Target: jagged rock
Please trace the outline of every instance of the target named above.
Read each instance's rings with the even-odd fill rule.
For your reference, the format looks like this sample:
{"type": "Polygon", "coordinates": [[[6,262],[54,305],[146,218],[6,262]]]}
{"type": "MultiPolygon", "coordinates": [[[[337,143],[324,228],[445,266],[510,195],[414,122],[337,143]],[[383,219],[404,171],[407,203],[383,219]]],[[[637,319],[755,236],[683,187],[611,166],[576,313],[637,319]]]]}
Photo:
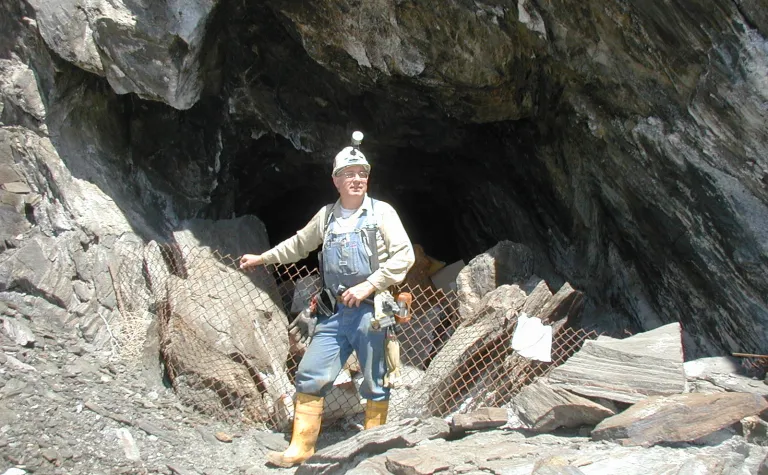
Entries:
{"type": "MultiPolygon", "coordinates": [[[[12,152],[8,143],[3,140],[0,144],[0,184],[11,183],[21,181],[21,177],[19,175],[13,168],[13,162],[12,152]]],[[[1,137],[7,137],[4,133],[1,137]]]]}
{"type": "Polygon", "coordinates": [[[93,298],[95,294],[94,289],[89,286],[87,282],[81,281],[74,281],[73,284],[73,289],[79,300],[83,302],[88,302],[93,298]]]}
{"type": "Polygon", "coordinates": [[[736,392],[746,392],[758,394],[768,397],[768,385],[764,384],[763,381],[738,374],[728,374],[713,373],[700,377],[699,379],[710,383],[716,387],[727,391],[736,392]]]}
{"type": "Polygon", "coordinates": [[[738,359],[733,357],[711,357],[689,361],[684,363],[685,374],[692,392],[722,392],[726,391],[737,392],[746,392],[758,394],[768,397],[768,386],[761,381],[744,375],[744,369],[738,359]]]}
{"type": "Polygon", "coordinates": [[[32,191],[30,187],[26,183],[22,182],[13,182],[11,183],[7,183],[0,185],[3,190],[13,193],[20,194],[26,194],[32,191]]]}
{"type": "Polygon", "coordinates": [[[716,357],[709,357],[686,361],[684,364],[684,370],[687,380],[705,378],[711,374],[733,374],[742,372],[742,368],[738,359],[733,357],[721,356],[716,357]]]}
{"type": "Polygon", "coordinates": [[[34,334],[23,320],[12,318],[1,318],[4,332],[17,344],[23,347],[30,346],[34,346],[36,339],[34,334]]]}
{"type": "Polygon", "coordinates": [[[489,407],[478,409],[466,414],[457,414],[453,416],[450,429],[454,432],[461,432],[475,430],[479,430],[503,426],[507,423],[508,419],[507,409],[503,408],[498,408],[489,407]]]}
{"type": "MultiPolygon", "coordinates": [[[[528,296],[520,312],[533,316],[542,317],[544,316],[539,314],[544,309],[548,302],[552,299],[553,295],[549,288],[546,281],[539,279],[535,286],[528,296]]],[[[529,285],[537,279],[536,275],[529,280],[529,285]]]]}
{"type": "Polygon", "coordinates": [[[68,313],[65,309],[56,305],[41,297],[15,292],[0,292],[0,300],[8,307],[13,310],[16,315],[24,317],[32,321],[43,321],[47,320],[54,321],[63,322],[67,321],[68,313]]]}
{"type": "Polygon", "coordinates": [[[761,396],[743,393],[698,394],[693,393],[668,396],[653,396],[639,402],[620,414],[604,420],[592,430],[592,438],[596,440],[612,440],[625,445],[649,446],[662,442],[679,442],[692,441],[735,423],[744,418],[761,412],[768,409],[768,402],[761,396]]]}
{"type": "Polygon", "coordinates": [[[21,361],[14,357],[10,355],[5,355],[6,359],[5,364],[19,371],[28,372],[37,372],[36,368],[21,361]]]}
{"type": "Polygon", "coordinates": [[[522,284],[533,274],[533,254],[527,246],[509,241],[502,241],[494,247],[472,259],[459,273],[457,277],[457,293],[459,297],[459,313],[464,320],[476,313],[482,298],[497,287],[508,284],[522,284]]]}
{"type": "Polygon", "coordinates": [[[11,121],[22,124],[32,130],[46,132],[47,128],[45,124],[46,110],[45,103],[38,88],[34,70],[27,65],[19,61],[3,59],[0,62],[0,96],[3,100],[4,106],[2,113],[6,121],[11,121]]]}
{"type": "Polygon", "coordinates": [[[503,363],[502,353],[512,351],[508,344],[517,318],[516,312],[523,306],[527,293],[517,285],[503,285],[485,296],[475,316],[461,325],[435,356],[421,381],[414,389],[404,404],[406,415],[426,413],[434,415],[445,415],[455,411],[469,395],[483,395],[487,389],[486,384],[498,376],[489,365],[503,363]],[[478,375],[477,369],[483,371],[478,375]]]}
{"type": "Polygon", "coordinates": [[[744,437],[748,442],[764,446],[768,446],[768,422],[762,419],[758,416],[750,416],[740,420],[744,437]]]}
{"type": "Polygon", "coordinates": [[[64,1],[36,0],[32,4],[37,12],[41,35],[49,46],[65,59],[86,70],[106,76],[115,91],[121,94],[133,92],[141,96],[163,101],[176,108],[187,109],[197,102],[202,86],[201,60],[200,56],[209,16],[216,5],[216,1],[170,3],[157,2],[145,7],[130,1],[115,1],[107,3],[89,0],[83,1],[68,0],[64,1]]]}
{"type": "Polygon", "coordinates": [[[421,473],[416,471],[402,471],[404,467],[420,468],[425,474],[438,473],[492,473],[531,474],[537,469],[545,470],[550,469],[561,475],[583,472],[596,475],[640,475],[670,473],[754,473],[763,457],[764,447],[749,446],[737,438],[729,439],[719,443],[686,449],[666,446],[640,447],[629,447],[613,444],[594,444],[581,436],[557,437],[548,434],[526,437],[517,432],[492,430],[473,434],[451,442],[438,439],[415,447],[391,450],[384,454],[368,458],[346,473],[363,475],[371,473],[384,474],[421,473]],[[433,472],[434,467],[446,467],[445,470],[433,472]],[[390,460],[397,462],[389,465],[390,460]]]}
{"type": "Polygon", "coordinates": [[[22,247],[0,255],[0,290],[19,288],[31,294],[43,295],[50,301],[61,307],[66,308],[72,305],[74,293],[71,281],[75,268],[67,249],[62,246],[60,240],[43,236],[37,236],[26,241],[22,247]]]}
{"type": "MultiPolygon", "coordinates": [[[[546,323],[560,322],[567,318],[569,321],[578,319],[584,307],[584,293],[574,289],[570,284],[566,282],[560,288],[551,298],[545,300],[541,310],[536,311],[536,306],[538,306],[538,302],[534,300],[531,305],[531,315],[536,316],[546,323]]],[[[526,306],[521,310],[525,311],[526,306]]]]}
{"type": "Polygon", "coordinates": [[[449,428],[447,423],[437,418],[430,418],[422,421],[415,419],[407,419],[361,432],[346,440],[320,450],[296,469],[296,475],[321,474],[325,475],[345,473],[357,464],[357,457],[364,454],[368,456],[375,455],[395,448],[412,447],[424,441],[445,437],[449,434],[449,428]]]}
{"type": "Polygon", "coordinates": [[[92,28],[88,21],[89,8],[95,6],[96,2],[88,0],[67,0],[57,1],[33,0],[32,4],[37,12],[37,18],[40,34],[50,48],[63,58],[79,67],[96,74],[104,76],[104,69],[100,58],[98,49],[94,41],[92,28]]]}
{"type": "MultiPolygon", "coordinates": [[[[582,293],[574,289],[567,283],[563,284],[556,294],[552,295],[545,283],[541,280],[530,293],[523,306],[521,311],[529,310],[546,325],[552,325],[552,349],[565,347],[570,337],[562,331],[569,322],[579,319],[584,306],[584,297],[582,293]]],[[[484,397],[486,404],[497,406],[503,406],[507,404],[512,394],[516,393],[519,387],[532,381],[534,374],[532,369],[541,363],[522,356],[516,351],[505,356],[500,373],[504,375],[500,380],[498,385],[491,394],[490,398],[484,397]]],[[[528,289],[538,279],[534,276],[528,281],[528,289]]]]}
{"type": "MultiPolygon", "coordinates": [[[[395,452],[391,455],[387,456],[385,466],[388,473],[427,475],[448,470],[451,466],[441,454],[437,453],[424,454],[420,456],[414,456],[405,452],[395,452]]],[[[370,470],[369,466],[363,468],[370,470]]]]}
{"type": "Polygon", "coordinates": [[[524,388],[514,398],[513,405],[518,416],[531,429],[538,432],[548,432],[559,427],[573,428],[583,425],[595,425],[606,418],[615,415],[615,412],[608,408],[560,388],[550,386],[545,380],[540,379],[524,388]]]}
{"type": "Polygon", "coordinates": [[[467,316],[432,361],[423,378],[405,402],[406,414],[418,414],[447,415],[459,409],[467,409],[486,406],[499,407],[509,402],[513,389],[532,377],[528,370],[532,362],[512,351],[511,340],[519,312],[524,308],[535,311],[545,324],[553,324],[553,337],[556,342],[569,317],[577,317],[583,308],[583,295],[565,283],[555,296],[551,294],[539,277],[532,276],[520,285],[503,285],[485,295],[471,316],[467,316]]]}
{"type": "Polygon", "coordinates": [[[187,222],[187,229],[175,232],[176,244],[170,246],[151,243],[144,249],[143,258],[150,285],[151,297],[135,304],[138,309],[153,307],[159,312],[160,330],[160,347],[167,360],[168,368],[176,389],[189,402],[210,412],[231,415],[241,410],[244,416],[253,421],[272,421],[281,424],[290,414],[286,411],[284,398],[293,392],[287,373],[288,341],[287,318],[272,278],[263,267],[247,274],[237,269],[237,257],[247,251],[260,252],[266,248],[265,231],[260,221],[250,216],[238,219],[217,221],[195,220],[187,222]]]}
{"type": "Polygon", "coordinates": [[[562,365],[552,370],[549,375],[549,381],[555,385],[576,393],[592,397],[599,397],[627,403],[637,402],[649,395],[679,394],[685,390],[685,378],[683,370],[682,344],[680,338],[680,324],[674,323],[621,340],[601,336],[596,340],[586,341],[582,349],[562,365]]]}
{"type": "Polygon", "coordinates": [[[29,230],[31,226],[27,219],[14,208],[16,207],[0,204],[0,222],[2,226],[0,229],[0,250],[4,250],[9,246],[18,247],[17,237],[23,234],[29,230]]]}

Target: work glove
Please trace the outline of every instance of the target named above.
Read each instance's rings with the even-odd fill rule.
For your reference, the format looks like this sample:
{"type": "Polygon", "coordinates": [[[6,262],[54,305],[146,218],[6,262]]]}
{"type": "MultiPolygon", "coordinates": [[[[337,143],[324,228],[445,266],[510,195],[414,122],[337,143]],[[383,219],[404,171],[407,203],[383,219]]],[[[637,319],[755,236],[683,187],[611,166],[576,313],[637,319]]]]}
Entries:
{"type": "Polygon", "coordinates": [[[392,328],[388,328],[385,340],[385,360],[387,368],[387,372],[383,379],[383,387],[394,388],[401,386],[402,382],[400,351],[400,345],[396,331],[392,328]]]}
{"type": "Polygon", "coordinates": [[[315,331],[316,323],[316,319],[311,308],[307,308],[299,313],[292,322],[288,326],[289,333],[298,333],[300,343],[304,343],[312,337],[315,331]]]}

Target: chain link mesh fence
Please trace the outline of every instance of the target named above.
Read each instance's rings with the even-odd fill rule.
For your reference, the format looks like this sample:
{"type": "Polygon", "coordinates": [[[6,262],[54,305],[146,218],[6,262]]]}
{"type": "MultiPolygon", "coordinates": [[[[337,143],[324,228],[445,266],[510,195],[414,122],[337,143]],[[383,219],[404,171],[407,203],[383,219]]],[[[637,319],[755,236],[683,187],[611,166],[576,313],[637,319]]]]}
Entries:
{"type": "MultiPolygon", "coordinates": [[[[267,266],[245,273],[238,269],[237,258],[203,247],[190,247],[152,242],[139,251],[142,255],[123,255],[120,269],[110,269],[121,321],[112,327],[118,352],[126,361],[140,358],[146,341],[156,332],[166,371],[176,393],[185,404],[219,419],[256,424],[279,430],[287,429],[292,419],[295,371],[306,347],[288,333],[288,324],[306,304],[310,291],[317,282],[317,271],[295,266],[267,266]]],[[[400,286],[394,292],[407,291],[413,293],[412,320],[400,330],[402,384],[392,391],[389,420],[425,413],[443,417],[485,406],[505,407],[522,387],[568,359],[589,339],[597,338],[597,333],[563,326],[554,326],[551,363],[543,363],[522,358],[510,346],[518,317],[503,312],[486,316],[481,324],[461,321],[457,293],[431,288],[400,286]]],[[[326,400],[324,420],[355,417],[365,411],[358,390],[363,378],[354,353],[344,366],[326,400]]]]}

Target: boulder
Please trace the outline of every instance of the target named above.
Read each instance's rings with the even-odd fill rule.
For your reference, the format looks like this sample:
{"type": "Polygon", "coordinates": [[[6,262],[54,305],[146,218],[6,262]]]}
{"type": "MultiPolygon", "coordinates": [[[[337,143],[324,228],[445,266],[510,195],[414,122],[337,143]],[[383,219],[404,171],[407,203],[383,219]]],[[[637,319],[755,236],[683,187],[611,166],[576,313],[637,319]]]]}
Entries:
{"type": "Polygon", "coordinates": [[[38,235],[33,238],[25,240],[21,247],[0,255],[0,291],[15,288],[19,288],[28,293],[45,295],[48,300],[63,308],[69,308],[74,302],[74,293],[72,283],[72,277],[75,273],[75,267],[67,246],[61,244],[66,241],[66,235],[57,239],[50,237],[38,235]]]}
{"type": "Polygon", "coordinates": [[[235,218],[217,220],[203,219],[192,219],[183,221],[179,226],[179,230],[174,232],[174,238],[179,247],[184,258],[189,263],[193,250],[199,247],[207,247],[221,256],[234,263],[239,261],[240,256],[247,253],[260,253],[269,249],[269,245],[266,228],[261,220],[252,215],[246,215],[235,218]]]}
{"type": "Polygon", "coordinates": [[[479,430],[500,427],[506,424],[508,420],[508,416],[507,409],[503,408],[488,407],[478,409],[466,414],[457,414],[453,416],[450,429],[454,432],[464,432],[474,430],[479,430]]]}
{"type": "Polygon", "coordinates": [[[39,18],[41,35],[49,47],[65,59],[86,70],[106,77],[117,94],[134,93],[148,99],[162,101],[177,109],[188,109],[199,100],[204,81],[202,61],[203,42],[211,16],[218,2],[214,0],[179,2],[158,1],[146,4],[117,0],[106,2],[94,0],[36,0],[31,2],[39,18]]]}
{"type": "Polygon", "coordinates": [[[601,336],[594,340],[586,341],[582,348],[562,365],[552,370],[549,375],[549,381],[554,385],[585,396],[604,398],[620,402],[631,403],[637,402],[650,395],[672,395],[685,391],[686,383],[683,371],[683,361],[681,337],[681,329],[679,323],[672,323],[647,332],[638,334],[625,339],[617,339],[601,336]]]}
{"type": "Polygon", "coordinates": [[[459,300],[459,313],[463,320],[469,318],[476,312],[479,303],[484,296],[500,286],[510,284],[523,284],[533,273],[534,260],[532,252],[527,246],[509,241],[501,241],[494,247],[472,259],[459,273],[456,281],[459,300]]]}
{"type": "Polygon", "coordinates": [[[536,276],[532,276],[522,283],[502,285],[484,296],[471,316],[467,316],[432,360],[422,380],[409,396],[405,406],[412,414],[425,413],[444,416],[456,412],[485,406],[500,407],[506,404],[518,388],[533,378],[532,365],[539,366],[511,350],[511,341],[519,313],[525,308],[536,313],[546,326],[552,324],[555,342],[569,318],[578,316],[583,307],[583,295],[566,284],[553,296],[544,282],[536,276]]]}
{"type": "Polygon", "coordinates": [[[47,45],[62,58],[87,71],[104,76],[104,69],[97,46],[94,40],[92,26],[89,22],[89,10],[96,6],[98,2],[90,0],[62,0],[58,1],[42,0],[34,0],[29,3],[36,9],[38,26],[40,34],[47,45]]]}
{"type": "Polygon", "coordinates": [[[29,327],[23,320],[10,317],[2,317],[0,320],[2,324],[2,328],[6,335],[18,345],[24,347],[33,347],[36,341],[36,339],[34,334],[29,327]]]}
{"type": "Polygon", "coordinates": [[[540,379],[524,388],[514,397],[513,406],[520,420],[526,423],[529,428],[537,432],[548,432],[560,427],[572,428],[587,425],[593,426],[608,417],[615,415],[613,410],[563,389],[551,386],[544,380],[540,379]]]}
{"type": "Polygon", "coordinates": [[[273,278],[263,266],[247,274],[237,268],[237,257],[247,251],[260,252],[266,248],[266,233],[260,221],[252,216],[237,219],[217,221],[195,220],[186,222],[187,228],[174,233],[176,244],[150,243],[144,251],[144,261],[151,290],[153,308],[157,308],[160,325],[160,346],[176,389],[182,398],[206,411],[230,417],[241,416],[257,422],[270,422],[282,427],[290,414],[283,398],[294,391],[287,374],[288,346],[287,317],[273,278]]]}
{"type": "Polygon", "coordinates": [[[659,443],[668,443],[693,441],[733,424],[747,417],[760,413],[768,408],[768,403],[762,396],[745,393],[730,393],[704,394],[690,393],[667,396],[652,396],[637,403],[618,415],[606,419],[596,426],[592,433],[593,440],[611,440],[627,446],[649,446],[659,443]]]}
{"type": "Polygon", "coordinates": [[[755,416],[748,416],[740,421],[744,438],[751,443],[763,446],[768,446],[768,422],[762,419],[758,416],[754,415],[755,416]]]}
{"type": "Polygon", "coordinates": [[[512,351],[508,343],[511,338],[518,311],[522,306],[527,294],[518,285],[504,285],[485,296],[475,317],[462,323],[432,360],[422,380],[413,390],[405,404],[405,413],[415,415],[425,413],[444,416],[457,410],[468,397],[485,394],[488,388],[499,376],[500,366],[504,359],[503,355],[512,351]]]}

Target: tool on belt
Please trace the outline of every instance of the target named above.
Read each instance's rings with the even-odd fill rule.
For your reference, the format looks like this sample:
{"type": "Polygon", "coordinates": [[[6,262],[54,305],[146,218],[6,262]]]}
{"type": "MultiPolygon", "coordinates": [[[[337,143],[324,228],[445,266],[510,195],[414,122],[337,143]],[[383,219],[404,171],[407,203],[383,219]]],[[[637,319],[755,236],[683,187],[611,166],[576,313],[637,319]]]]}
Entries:
{"type": "MultiPolygon", "coordinates": [[[[387,367],[387,372],[383,379],[383,387],[396,388],[401,383],[400,360],[400,345],[398,337],[402,325],[410,321],[411,315],[412,294],[405,292],[399,293],[395,299],[389,291],[376,294],[374,298],[366,299],[362,302],[374,306],[374,316],[371,321],[371,326],[374,331],[385,331],[384,354],[387,367]]],[[[339,297],[346,290],[345,286],[340,286],[338,293],[339,297]]]]}
{"type": "Polygon", "coordinates": [[[299,342],[304,343],[311,339],[315,331],[317,319],[317,315],[328,317],[333,316],[336,302],[330,290],[324,288],[310,298],[309,306],[301,311],[288,326],[289,333],[299,333],[299,342]]]}

